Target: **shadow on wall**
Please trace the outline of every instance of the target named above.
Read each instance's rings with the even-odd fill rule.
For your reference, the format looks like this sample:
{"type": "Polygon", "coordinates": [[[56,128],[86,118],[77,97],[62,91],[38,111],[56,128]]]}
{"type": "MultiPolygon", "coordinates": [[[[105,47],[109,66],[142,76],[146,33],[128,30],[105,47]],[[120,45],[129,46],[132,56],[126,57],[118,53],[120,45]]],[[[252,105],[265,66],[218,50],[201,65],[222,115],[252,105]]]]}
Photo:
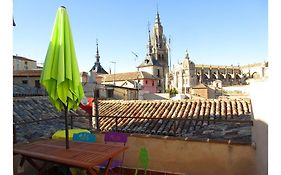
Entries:
{"type": "Polygon", "coordinates": [[[253,126],[252,137],[253,142],[256,149],[256,169],[257,175],[267,175],[268,173],[268,124],[263,121],[259,120],[254,120],[253,126]]]}

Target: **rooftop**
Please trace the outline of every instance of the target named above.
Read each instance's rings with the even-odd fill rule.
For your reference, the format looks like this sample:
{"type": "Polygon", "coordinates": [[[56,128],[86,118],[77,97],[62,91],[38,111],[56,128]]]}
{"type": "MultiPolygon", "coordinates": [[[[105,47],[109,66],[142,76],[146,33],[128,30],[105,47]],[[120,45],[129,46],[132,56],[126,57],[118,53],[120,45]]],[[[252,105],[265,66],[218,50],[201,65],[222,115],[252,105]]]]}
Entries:
{"type": "MultiPolygon", "coordinates": [[[[183,139],[205,140],[208,139],[216,141],[226,141],[231,140],[238,143],[251,143],[252,113],[250,100],[244,99],[232,99],[214,100],[209,99],[205,100],[181,100],[177,101],[169,100],[161,100],[151,101],[139,100],[135,101],[99,100],[100,131],[116,130],[116,126],[119,131],[130,133],[160,136],[170,136],[174,138],[183,139]],[[117,116],[117,120],[113,119],[117,116]]],[[[14,123],[17,131],[19,140],[26,141],[35,137],[50,137],[52,133],[59,129],[64,129],[64,121],[61,113],[57,112],[47,96],[42,96],[38,97],[14,97],[13,105],[14,109],[13,116],[14,123]]],[[[87,114],[80,110],[70,113],[76,116],[74,127],[89,128],[88,119],[78,116],[83,116],[87,114]]]]}
{"type": "Polygon", "coordinates": [[[40,77],[41,73],[42,70],[14,70],[13,72],[13,76],[16,77],[40,77]]]}
{"type": "Polygon", "coordinates": [[[47,95],[47,92],[42,88],[38,88],[33,86],[33,87],[26,84],[21,84],[13,83],[13,95],[14,97],[23,96],[43,96],[47,95]]]}
{"type": "Polygon", "coordinates": [[[230,140],[242,143],[251,143],[251,129],[252,125],[251,121],[252,117],[251,104],[250,100],[245,99],[219,100],[214,100],[209,99],[205,100],[185,100],[175,101],[169,100],[147,101],[142,100],[134,101],[118,101],[114,100],[108,101],[99,101],[100,128],[103,131],[115,130],[117,125],[117,129],[122,132],[170,136],[181,138],[186,138],[203,140],[209,139],[221,141],[225,140],[226,141],[230,140]],[[115,116],[119,116],[117,120],[111,117],[115,116]]]}
{"type": "MultiPolygon", "coordinates": [[[[38,96],[36,97],[13,97],[13,122],[15,126],[16,132],[16,136],[17,142],[27,142],[38,139],[43,138],[50,138],[55,131],[65,128],[63,114],[62,112],[57,112],[54,106],[50,102],[48,96],[38,96]]],[[[75,118],[74,127],[85,128],[89,127],[88,122],[85,118],[75,118]]],[[[80,110],[76,112],[71,112],[72,114],[77,115],[80,113],[87,115],[84,112],[80,110]]]]}
{"type": "Polygon", "coordinates": [[[35,60],[29,59],[25,57],[14,55],[13,54],[13,59],[16,59],[24,61],[28,61],[37,62],[35,60]]]}
{"type": "Polygon", "coordinates": [[[157,61],[153,55],[147,55],[143,62],[138,66],[138,68],[142,67],[151,66],[157,66],[161,67],[160,63],[157,61]]]}
{"type": "Polygon", "coordinates": [[[115,80],[116,81],[135,80],[140,79],[157,79],[159,78],[155,77],[152,75],[146,72],[140,71],[138,72],[131,72],[121,73],[111,74],[103,75],[105,83],[106,82],[110,82],[115,80]]]}

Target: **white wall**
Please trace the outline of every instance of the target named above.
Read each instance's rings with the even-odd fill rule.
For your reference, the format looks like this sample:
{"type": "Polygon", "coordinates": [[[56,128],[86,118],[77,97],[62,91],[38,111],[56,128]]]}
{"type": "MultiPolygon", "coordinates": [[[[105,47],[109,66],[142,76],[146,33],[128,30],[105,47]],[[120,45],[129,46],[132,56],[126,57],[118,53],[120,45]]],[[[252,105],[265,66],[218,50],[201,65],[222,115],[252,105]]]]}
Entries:
{"type": "Polygon", "coordinates": [[[268,125],[270,117],[266,107],[266,102],[270,102],[266,99],[268,99],[268,93],[269,87],[267,83],[268,82],[253,82],[250,86],[250,94],[252,105],[254,117],[254,125],[252,131],[252,139],[256,146],[256,159],[257,167],[256,165],[257,171],[257,175],[263,175],[268,174],[268,125]]]}

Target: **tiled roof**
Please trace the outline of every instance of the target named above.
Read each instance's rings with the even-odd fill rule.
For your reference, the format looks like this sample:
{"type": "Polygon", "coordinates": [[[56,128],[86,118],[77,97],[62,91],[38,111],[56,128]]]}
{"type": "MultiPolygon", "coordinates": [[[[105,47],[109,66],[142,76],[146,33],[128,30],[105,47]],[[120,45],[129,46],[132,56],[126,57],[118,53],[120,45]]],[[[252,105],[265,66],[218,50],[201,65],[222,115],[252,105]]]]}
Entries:
{"type": "Polygon", "coordinates": [[[147,55],[145,59],[138,67],[138,68],[142,67],[151,66],[157,66],[161,67],[160,63],[157,61],[153,55],[147,55]]]}
{"type": "Polygon", "coordinates": [[[217,68],[224,69],[222,68],[233,69],[240,69],[240,67],[238,66],[230,65],[232,66],[224,65],[215,65],[201,64],[195,64],[195,68],[217,68]]]}
{"type": "Polygon", "coordinates": [[[14,97],[19,96],[39,96],[37,95],[46,96],[47,94],[47,92],[42,88],[40,88],[32,87],[26,84],[18,84],[14,83],[13,86],[13,95],[14,97]]]}
{"type": "MultiPolygon", "coordinates": [[[[232,99],[218,100],[208,99],[206,100],[187,100],[175,101],[169,100],[147,101],[140,100],[134,101],[119,101],[109,100],[99,101],[100,129],[103,131],[115,130],[115,118],[107,118],[104,116],[118,116],[117,122],[119,131],[130,133],[166,136],[177,138],[202,140],[228,141],[242,143],[251,143],[251,133],[252,123],[246,121],[252,121],[251,101],[247,99],[232,99]]],[[[50,102],[47,96],[39,97],[13,97],[13,121],[16,127],[17,139],[18,142],[27,142],[34,139],[50,137],[54,132],[60,129],[64,129],[64,122],[63,113],[58,113],[50,102]]],[[[87,128],[89,123],[88,119],[81,117],[74,117],[74,127],[87,128]]],[[[70,112],[76,116],[86,115],[82,111],[70,112]]]]}
{"type": "Polygon", "coordinates": [[[17,56],[13,55],[13,59],[16,59],[25,61],[29,61],[36,62],[35,60],[29,59],[25,57],[19,56],[17,56]]]}
{"type": "Polygon", "coordinates": [[[250,64],[242,65],[241,68],[255,67],[262,67],[263,66],[268,67],[268,61],[265,61],[263,62],[250,64]]]}
{"type": "Polygon", "coordinates": [[[94,70],[95,71],[99,74],[108,74],[108,72],[104,70],[104,69],[99,62],[95,62],[94,66],[92,67],[90,71],[94,70]]]}
{"type": "Polygon", "coordinates": [[[118,126],[118,130],[131,133],[142,133],[156,135],[162,135],[182,137],[187,137],[197,139],[199,138],[221,140],[226,140],[230,139],[234,141],[250,143],[251,141],[251,130],[252,122],[242,122],[245,121],[251,121],[252,112],[250,100],[244,100],[240,99],[232,100],[217,100],[209,99],[205,100],[190,100],[174,101],[170,100],[148,101],[100,101],[99,104],[100,127],[102,131],[115,130],[116,119],[103,117],[101,116],[116,116],[121,117],[117,120],[118,126]],[[134,117],[132,118],[123,118],[125,117],[134,117]],[[155,118],[153,119],[144,119],[146,118],[155,118]],[[141,117],[146,117],[143,119],[139,118],[141,117]]]}
{"type": "Polygon", "coordinates": [[[197,86],[192,87],[192,89],[206,89],[207,87],[207,86],[201,83],[202,84],[195,85],[197,86]]]}
{"type": "MultiPolygon", "coordinates": [[[[48,96],[43,96],[39,97],[13,97],[13,123],[15,124],[16,130],[17,142],[28,142],[28,141],[40,138],[48,138],[56,131],[65,128],[64,121],[64,112],[57,112],[54,106],[50,102],[48,96]]],[[[83,118],[79,117],[74,117],[74,127],[84,128],[88,128],[88,119],[83,118]]],[[[77,113],[69,112],[72,114],[77,115],[77,113]]],[[[81,112],[83,111],[78,111],[81,112]]]]}
{"type": "Polygon", "coordinates": [[[31,77],[40,77],[41,73],[42,70],[38,69],[40,70],[17,70],[13,71],[13,76],[16,77],[28,77],[26,76],[31,77]]]}
{"type": "Polygon", "coordinates": [[[110,82],[115,80],[116,81],[134,80],[141,79],[157,79],[157,78],[150,74],[146,72],[140,71],[138,72],[129,72],[123,73],[111,74],[103,75],[104,79],[102,79],[106,82],[110,82]]]}

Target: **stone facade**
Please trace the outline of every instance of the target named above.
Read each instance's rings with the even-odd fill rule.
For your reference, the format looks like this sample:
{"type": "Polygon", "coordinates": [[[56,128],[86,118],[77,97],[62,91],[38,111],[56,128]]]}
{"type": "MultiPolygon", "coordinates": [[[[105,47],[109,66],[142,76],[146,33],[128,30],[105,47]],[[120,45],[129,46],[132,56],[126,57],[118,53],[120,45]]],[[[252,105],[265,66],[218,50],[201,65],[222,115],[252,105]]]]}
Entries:
{"type": "Polygon", "coordinates": [[[182,63],[175,66],[171,72],[172,77],[171,80],[171,85],[172,87],[176,87],[179,94],[180,93],[187,94],[189,90],[189,88],[195,86],[197,83],[197,78],[195,74],[195,65],[190,59],[188,53],[186,53],[186,55],[182,63]]]}
{"type": "Polygon", "coordinates": [[[171,88],[176,88],[179,93],[187,94],[189,92],[189,88],[193,87],[201,83],[208,85],[214,85],[219,88],[223,86],[241,85],[245,85],[249,83],[253,79],[257,80],[258,79],[264,79],[268,78],[268,62],[259,63],[255,64],[251,64],[243,66],[237,66],[215,65],[195,64],[189,57],[187,52],[186,55],[182,62],[176,65],[174,65],[169,76],[171,84],[171,88]]]}
{"type": "Polygon", "coordinates": [[[21,56],[16,56],[18,55],[14,56],[13,57],[13,70],[30,70],[37,69],[37,62],[34,60],[29,59],[21,56]]]}
{"type": "Polygon", "coordinates": [[[18,84],[25,84],[29,86],[34,87],[40,88],[40,80],[41,70],[14,70],[13,73],[13,83],[18,84]]]}
{"type": "Polygon", "coordinates": [[[168,74],[169,70],[168,59],[168,55],[169,49],[167,43],[166,38],[163,32],[163,26],[161,25],[160,18],[158,11],[157,12],[152,35],[150,34],[150,30],[149,30],[148,51],[147,55],[142,63],[137,67],[139,71],[143,71],[147,72],[156,77],[160,79],[157,82],[157,92],[165,92],[165,91],[168,87],[168,74]]]}

